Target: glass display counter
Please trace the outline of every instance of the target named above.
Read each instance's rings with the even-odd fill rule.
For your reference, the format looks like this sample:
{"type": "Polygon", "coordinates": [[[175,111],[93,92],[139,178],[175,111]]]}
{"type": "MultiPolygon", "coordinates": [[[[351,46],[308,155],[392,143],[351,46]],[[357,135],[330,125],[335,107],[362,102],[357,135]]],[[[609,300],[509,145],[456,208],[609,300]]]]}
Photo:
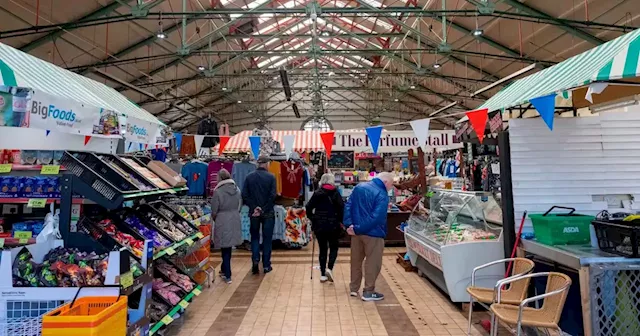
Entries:
{"type": "MultiPolygon", "coordinates": [[[[416,205],[408,221],[408,226],[405,230],[405,241],[412,264],[418,268],[420,273],[425,275],[449,295],[453,302],[469,302],[469,297],[465,289],[470,285],[471,271],[476,267],[492,261],[504,258],[500,207],[490,193],[482,192],[468,192],[440,189],[435,189],[427,205],[424,199],[416,205]]],[[[477,285],[491,287],[504,276],[504,264],[484,270],[477,276],[477,285]]]]}

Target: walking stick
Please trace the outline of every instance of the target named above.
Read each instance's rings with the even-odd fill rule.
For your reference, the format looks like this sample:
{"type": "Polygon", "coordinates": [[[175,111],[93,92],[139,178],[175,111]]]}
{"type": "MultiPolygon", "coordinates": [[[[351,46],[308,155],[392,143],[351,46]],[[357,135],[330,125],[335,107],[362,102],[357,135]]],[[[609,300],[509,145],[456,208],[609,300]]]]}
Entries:
{"type": "Polygon", "coordinates": [[[311,280],[313,280],[314,261],[315,247],[315,239],[313,239],[313,233],[312,231],[310,235],[312,242],[312,246],[311,263],[311,280]]]}

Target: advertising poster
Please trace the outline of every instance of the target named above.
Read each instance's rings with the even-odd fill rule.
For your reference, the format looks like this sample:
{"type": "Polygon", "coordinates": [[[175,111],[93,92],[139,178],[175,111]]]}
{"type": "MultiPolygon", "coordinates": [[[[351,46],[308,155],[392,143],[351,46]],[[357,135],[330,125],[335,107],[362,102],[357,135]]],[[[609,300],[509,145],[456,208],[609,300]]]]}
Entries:
{"type": "Polygon", "coordinates": [[[127,121],[127,125],[126,132],[124,136],[126,140],[131,142],[145,144],[151,144],[155,145],[159,134],[159,125],[146,121],[128,116],[127,121]]]}

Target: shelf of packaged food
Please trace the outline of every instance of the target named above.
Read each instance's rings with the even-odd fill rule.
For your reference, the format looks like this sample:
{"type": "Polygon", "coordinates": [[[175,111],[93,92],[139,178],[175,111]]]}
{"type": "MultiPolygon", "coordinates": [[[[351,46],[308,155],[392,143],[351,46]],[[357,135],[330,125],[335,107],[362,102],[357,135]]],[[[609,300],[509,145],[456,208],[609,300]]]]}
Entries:
{"type": "Polygon", "coordinates": [[[177,187],[179,188],[162,189],[150,191],[146,191],[135,193],[129,194],[125,194],[124,197],[125,199],[129,199],[142,197],[154,195],[171,194],[186,191],[189,189],[186,187],[177,187]]]}
{"type": "Polygon", "coordinates": [[[35,238],[29,238],[19,239],[21,238],[8,237],[4,238],[0,237],[0,241],[3,247],[4,246],[21,246],[26,245],[33,244],[37,243],[35,238]]]}
{"type": "Polygon", "coordinates": [[[202,217],[192,220],[191,223],[197,227],[199,227],[203,222],[208,223],[211,221],[211,215],[209,214],[205,215],[202,216],[202,217]]]}
{"type": "Polygon", "coordinates": [[[153,258],[155,260],[163,256],[168,255],[173,255],[177,249],[182,247],[186,245],[191,247],[197,243],[194,242],[199,241],[199,245],[203,239],[208,241],[208,237],[206,237],[200,232],[195,234],[160,251],[155,254],[153,258]]]}
{"type": "Polygon", "coordinates": [[[128,326],[126,336],[137,336],[144,335],[143,331],[141,330],[147,329],[151,321],[147,316],[141,318],[136,322],[128,326]]]}
{"type": "MultiPolygon", "coordinates": [[[[32,197],[30,198],[0,198],[0,203],[15,204],[28,204],[30,200],[35,199],[43,199],[43,197],[32,197]]],[[[94,204],[96,203],[88,199],[80,198],[72,198],[72,204],[94,204]]],[[[60,198],[46,198],[46,204],[56,203],[60,204],[60,198]]]]}
{"type": "MultiPolygon", "coordinates": [[[[29,165],[15,164],[11,164],[11,171],[41,171],[43,166],[44,165],[29,165]]],[[[59,170],[64,172],[65,168],[64,167],[60,166],[59,170]]]]}
{"type": "Polygon", "coordinates": [[[198,285],[189,293],[176,305],[159,321],[152,325],[150,330],[149,335],[154,335],[161,328],[168,325],[173,322],[173,317],[181,310],[187,308],[191,300],[196,296],[200,295],[202,289],[201,285],[198,285]]]}
{"type": "Polygon", "coordinates": [[[121,296],[122,295],[128,296],[140,289],[145,285],[153,281],[153,277],[149,274],[146,273],[141,275],[136,278],[134,278],[132,285],[125,288],[122,288],[121,292],[121,296]]]}

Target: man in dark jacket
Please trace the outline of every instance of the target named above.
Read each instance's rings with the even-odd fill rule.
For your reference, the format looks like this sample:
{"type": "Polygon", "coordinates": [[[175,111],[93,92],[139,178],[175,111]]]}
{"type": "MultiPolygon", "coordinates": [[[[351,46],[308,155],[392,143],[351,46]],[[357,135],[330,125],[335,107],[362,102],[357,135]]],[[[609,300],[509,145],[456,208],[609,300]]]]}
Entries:
{"type": "Polygon", "coordinates": [[[259,270],[258,266],[260,261],[260,230],[262,226],[263,256],[263,270],[265,274],[272,271],[271,262],[272,240],[275,222],[274,207],[276,195],[276,179],[267,169],[269,162],[268,158],[260,157],[258,160],[258,168],[247,176],[243,184],[242,197],[245,205],[249,206],[251,243],[253,267],[252,270],[253,274],[258,274],[259,270]]]}
{"type": "Polygon", "coordinates": [[[375,292],[375,282],[381,270],[384,247],[384,239],[387,233],[388,191],[393,185],[393,175],[389,173],[382,173],[370,182],[358,184],[354,189],[345,207],[344,218],[344,225],[348,227],[347,232],[351,236],[351,272],[350,295],[357,297],[362,280],[363,274],[362,266],[365,259],[365,284],[361,298],[364,301],[376,301],[384,299],[384,295],[375,292]]]}

